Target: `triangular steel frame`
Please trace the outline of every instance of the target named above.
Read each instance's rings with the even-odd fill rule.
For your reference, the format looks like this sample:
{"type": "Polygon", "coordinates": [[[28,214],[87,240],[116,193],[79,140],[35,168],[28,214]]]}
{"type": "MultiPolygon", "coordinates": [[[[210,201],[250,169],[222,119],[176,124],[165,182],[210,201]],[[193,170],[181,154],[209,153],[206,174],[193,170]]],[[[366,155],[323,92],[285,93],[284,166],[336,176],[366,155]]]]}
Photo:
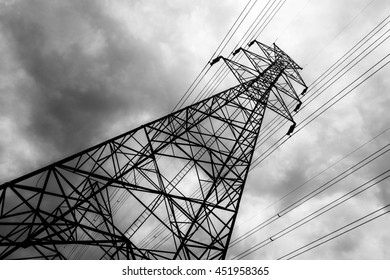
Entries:
{"type": "Polygon", "coordinates": [[[261,44],[260,48],[265,52],[265,57],[244,50],[252,65],[248,66],[232,60],[223,58],[239,81],[238,85],[78,153],[6,183],[0,185],[0,259],[225,259],[260,129],[267,108],[292,121],[292,117],[284,101],[285,96],[300,102],[290,79],[301,81],[296,64],[277,47],[271,48],[261,44]]]}

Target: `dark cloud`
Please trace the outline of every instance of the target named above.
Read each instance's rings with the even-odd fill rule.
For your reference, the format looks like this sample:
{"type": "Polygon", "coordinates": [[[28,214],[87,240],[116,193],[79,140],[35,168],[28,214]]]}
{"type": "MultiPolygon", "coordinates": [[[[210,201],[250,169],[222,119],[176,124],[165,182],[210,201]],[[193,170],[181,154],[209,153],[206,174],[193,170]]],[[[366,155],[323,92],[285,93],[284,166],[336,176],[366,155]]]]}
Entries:
{"type": "MultiPolygon", "coordinates": [[[[41,145],[53,146],[60,154],[67,154],[88,146],[117,118],[129,114],[136,118],[138,113],[149,105],[151,99],[164,98],[166,85],[162,81],[164,75],[152,70],[164,67],[158,59],[158,53],[151,46],[138,41],[117,22],[105,12],[98,2],[90,1],[63,3],[59,1],[22,1],[5,8],[1,13],[2,32],[6,35],[10,49],[19,66],[29,78],[28,86],[18,86],[13,94],[17,101],[27,104],[29,121],[23,132],[25,136],[41,145]],[[157,80],[161,87],[156,89],[157,80]]],[[[162,106],[163,110],[169,106],[162,106]]]]}
{"type": "Polygon", "coordinates": [[[201,36],[210,33],[219,32],[226,27],[223,20],[225,13],[233,12],[231,4],[222,5],[218,16],[212,15],[210,7],[176,1],[167,3],[132,1],[128,2],[82,1],[55,1],[36,0],[32,1],[9,1],[1,4],[0,19],[0,35],[4,42],[0,49],[4,63],[0,67],[2,77],[0,103],[2,121],[1,128],[4,133],[11,135],[14,139],[2,138],[2,166],[12,166],[13,173],[3,172],[2,176],[14,176],[33,169],[107,139],[167,113],[172,109],[188,86],[196,71],[200,71],[206,58],[197,59],[209,53],[212,40],[204,41],[201,36]],[[217,22],[209,29],[201,28],[203,17],[212,18],[217,22]],[[24,169],[20,166],[22,162],[30,162],[32,167],[24,169]]]}

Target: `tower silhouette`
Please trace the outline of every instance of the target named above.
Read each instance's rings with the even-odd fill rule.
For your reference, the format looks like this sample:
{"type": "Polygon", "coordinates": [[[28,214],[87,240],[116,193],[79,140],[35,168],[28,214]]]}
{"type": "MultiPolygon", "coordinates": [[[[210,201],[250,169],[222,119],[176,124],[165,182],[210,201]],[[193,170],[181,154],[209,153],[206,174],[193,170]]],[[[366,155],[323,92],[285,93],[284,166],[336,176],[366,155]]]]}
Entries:
{"type": "Polygon", "coordinates": [[[306,91],[306,86],[298,72],[301,68],[284,52],[274,44],[272,48],[254,40],[248,46],[257,45],[262,55],[241,48],[233,53],[243,52],[248,62],[239,62],[221,56],[213,60],[211,64],[223,60],[239,81],[238,85],[78,153],[4,184],[0,185],[0,259],[81,259],[225,259],[257,140],[267,108],[293,122],[287,134],[293,131],[295,123],[287,105],[288,101],[296,102],[297,108],[301,105],[297,91],[306,91]]]}

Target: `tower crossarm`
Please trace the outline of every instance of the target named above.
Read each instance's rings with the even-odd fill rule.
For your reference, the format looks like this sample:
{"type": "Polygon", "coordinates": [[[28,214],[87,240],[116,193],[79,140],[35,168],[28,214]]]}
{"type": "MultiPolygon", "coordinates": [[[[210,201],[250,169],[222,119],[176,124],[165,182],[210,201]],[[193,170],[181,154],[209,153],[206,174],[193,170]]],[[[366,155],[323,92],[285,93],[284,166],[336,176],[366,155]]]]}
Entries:
{"type": "MultiPolygon", "coordinates": [[[[256,42],[265,55],[262,56],[244,48],[240,48],[233,52],[235,58],[240,52],[245,54],[247,61],[239,62],[232,59],[225,58],[221,56],[212,61],[212,65],[222,59],[240,83],[243,84],[249,80],[257,80],[248,88],[248,92],[257,92],[260,90],[257,86],[258,81],[269,84],[271,91],[268,100],[263,104],[268,108],[277,114],[293,123],[288,131],[288,135],[292,133],[296,125],[292,115],[292,111],[289,107],[289,103],[296,103],[294,111],[296,111],[301,107],[301,102],[296,90],[297,86],[293,84],[296,80],[300,81],[300,76],[295,75],[296,69],[301,69],[290,57],[277,47],[271,48],[254,40],[251,45],[256,42]],[[259,79],[253,78],[258,76],[259,79]]],[[[306,86],[303,81],[299,83],[302,92],[306,90],[306,86]]]]}

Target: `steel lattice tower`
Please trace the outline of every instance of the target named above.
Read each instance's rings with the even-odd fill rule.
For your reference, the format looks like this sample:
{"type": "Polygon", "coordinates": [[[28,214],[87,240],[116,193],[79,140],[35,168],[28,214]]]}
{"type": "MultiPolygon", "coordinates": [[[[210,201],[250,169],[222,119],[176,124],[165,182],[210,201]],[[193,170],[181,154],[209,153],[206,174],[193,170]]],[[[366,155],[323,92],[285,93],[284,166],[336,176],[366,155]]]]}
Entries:
{"type": "Polygon", "coordinates": [[[44,258],[49,259],[225,259],[239,207],[241,198],[266,108],[293,122],[289,134],[294,129],[295,123],[288,108],[286,99],[296,102],[298,110],[300,102],[297,91],[306,91],[306,86],[298,72],[301,68],[276,45],[269,47],[256,41],[252,41],[261,49],[261,55],[242,48],[233,53],[243,52],[247,60],[246,64],[222,57],[212,60],[211,65],[222,59],[239,81],[238,85],[76,154],[14,180],[0,186],[0,259],[44,258]]]}

